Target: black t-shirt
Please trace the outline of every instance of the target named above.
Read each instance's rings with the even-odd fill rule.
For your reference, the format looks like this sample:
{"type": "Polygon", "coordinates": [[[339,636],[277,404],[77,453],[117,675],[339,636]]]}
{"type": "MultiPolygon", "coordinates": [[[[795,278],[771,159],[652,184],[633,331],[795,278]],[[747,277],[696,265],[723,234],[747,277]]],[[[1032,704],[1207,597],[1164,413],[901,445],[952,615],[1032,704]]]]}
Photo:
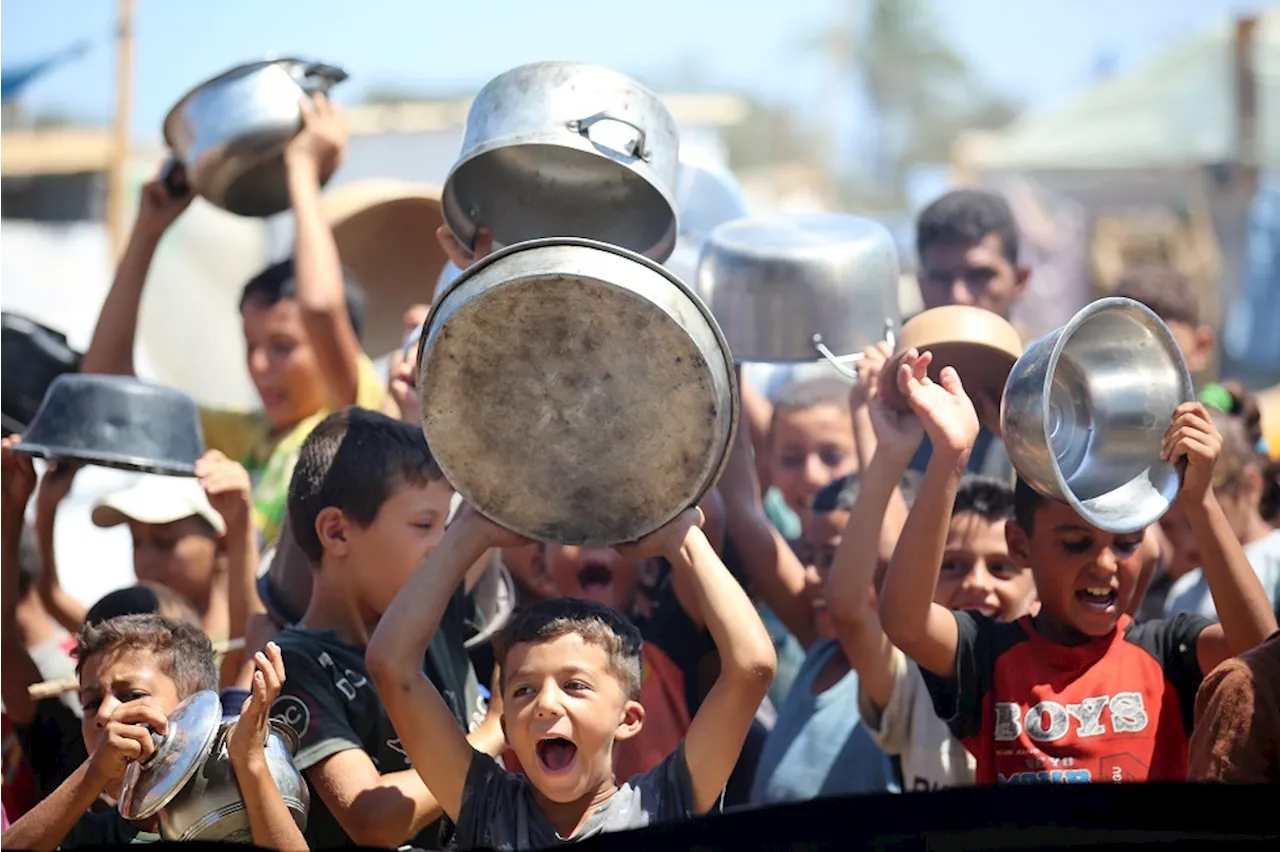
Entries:
{"type": "MultiPolygon", "coordinates": [[[[275,638],[282,652],[288,679],[273,706],[272,715],[292,728],[301,742],[294,762],[303,773],[333,755],[352,749],[364,750],[381,774],[412,769],[398,736],[370,680],[365,663],[365,647],[343,643],[332,631],[287,628],[275,638]]],[[[464,730],[470,732],[484,719],[485,707],[464,644],[465,599],[461,593],[452,600],[427,652],[423,671],[438,690],[464,730]]],[[[312,786],[310,811],[305,835],[311,849],[353,844],[312,786]]],[[[452,830],[447,820],[442,818],[405,842],[426,849],[443,848],[452,830]]]]}
{"type": "Polygon", "coordinates": [[[87,758],[81,727],[81,720],[65,701],[53,697],[35,703],[35,715],[29,724],[14,727],[25,760],[30,767],[39,799],[44,799],[60,786],[87,758]]]}
{"type": "Polygon", "coordinates": [[[105,811],[90,811],[80,818],[59,846],[60,849],[89,848],[93,847],[159,843],[161,838],[155,831],[141,829],[125,820],[118,811],[113,808],[105,811]]]}

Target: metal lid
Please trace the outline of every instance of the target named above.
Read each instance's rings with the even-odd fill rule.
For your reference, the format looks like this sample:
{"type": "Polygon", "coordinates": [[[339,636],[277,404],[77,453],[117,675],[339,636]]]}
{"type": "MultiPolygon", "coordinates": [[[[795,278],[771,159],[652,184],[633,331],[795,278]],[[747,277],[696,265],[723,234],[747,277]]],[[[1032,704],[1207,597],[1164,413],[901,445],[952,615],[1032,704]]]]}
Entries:
{"type": "Polygon", "coordinates": [[[145,820],[155,815],[181,791],[203,763],[210,749],[222,719],[221,703],[218,694],[211,690],[203,690],[188,697],[169,714],[166,733],[163,738],[153,734],[158,748],[147,761],[131,763],[124,775],[118,807],[119,812],[126,820],[145,820]]]}

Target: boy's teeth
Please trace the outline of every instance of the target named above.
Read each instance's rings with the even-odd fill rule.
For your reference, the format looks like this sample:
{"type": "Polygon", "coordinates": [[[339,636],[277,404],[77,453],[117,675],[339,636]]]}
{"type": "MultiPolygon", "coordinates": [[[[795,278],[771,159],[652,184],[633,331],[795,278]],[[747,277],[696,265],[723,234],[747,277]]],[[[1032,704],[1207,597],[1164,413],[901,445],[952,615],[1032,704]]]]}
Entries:
{"type": "Polygon", "coordinates": [[[1108,596],[1111,592],[1110,587],[1087,587],[1086,592],[1091,595],[1102,597],[1108,596]]]}

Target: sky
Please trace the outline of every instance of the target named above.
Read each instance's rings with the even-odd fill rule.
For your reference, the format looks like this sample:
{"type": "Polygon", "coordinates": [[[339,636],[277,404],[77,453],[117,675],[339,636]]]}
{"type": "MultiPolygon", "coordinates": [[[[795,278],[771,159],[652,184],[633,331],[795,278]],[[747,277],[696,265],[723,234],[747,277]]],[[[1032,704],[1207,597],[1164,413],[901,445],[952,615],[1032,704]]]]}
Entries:
{"type": "MultiPolygon", "coordinates": [[[[230,66],[269,54],[305,56],[343,65],[352,78],[333,92],[338,101],[355,101],[368,89],[386,86],[452,94],[474,90],[505,69],[534,60],[563,59],[608,65],[660,89],[680,69],[695,71],[706,86],[744,92],[773,102],[790,102],[809,116],[823,109],[829,74],[820,57],[805,49],[805,42],[828,27],[851,0],[647,0],[643,4],[588,0],[491,0],[486,4],[415,0],[219,0],[215,4],[170,0],[137,0],[133,132],[136,140],[158,141],[162,119],[170,106],[194,84],[230,66]]],[[[1030,107],[1049,108],[1088,88],[1104,56],[1118,72],[1136,66],[1163,47],[1231,16],[1276,4],[1236,0],[934,0],[939,22],[958,50],[990,87],[1030,107]]],[[[5,0],[0,11],[0,59],[6,69],[40,59],[85,38],[93,41],[92,51],[34,83],[25,98],[33,111],[57,111],[105,123],[114,109],[113,0],[5,0]]]]}

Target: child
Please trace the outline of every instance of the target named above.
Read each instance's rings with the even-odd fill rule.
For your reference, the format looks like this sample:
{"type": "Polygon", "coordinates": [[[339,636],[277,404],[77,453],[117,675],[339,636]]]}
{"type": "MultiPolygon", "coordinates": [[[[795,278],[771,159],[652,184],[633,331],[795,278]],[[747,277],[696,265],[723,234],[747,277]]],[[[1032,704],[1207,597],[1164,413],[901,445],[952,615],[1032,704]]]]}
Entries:
{"type": "MultiPolygon", "coordinates": [[[[168,714],[184,699],[199,691],[218,687],[213,650],[208,638],[195,627],[152,615],[123,616],[83,627],[78,638],[76,656],[84,718],[82,732],[89,758],[54,792],[10,826],[3,836],[6,848],[47,849],[159,841],[154,820],[142,825],[127,822],[116,810],[90,811],[103,793],[118,800],[121,781],[129,764],[149,758],[155,751],[152,733],[165,734],[168,714]]],[[[256,654],[252,696],[242,709],[241,720],[227,743],[233,770],[244,801],[255,845],[283,849],[303,849],[304,841],[269,772],[264,749],[270,705],[286,676],[278,648],[269,645],[266,654],[256,654]]]]}
{"type": "MultiPolygon", "coordinates": [[[[264,270],[245,286],[240,302],[248,371],[262,403],[262,411],[249,413],[202,408],[201,414],[205,444],[247,467],[253,480],[253,519],[265,545],[275,541],[284,512],[290,475],[304,437],[331,410],[353,404],[380,411],[383,404],[384,382],[359,344],[363,294],[353,282],[345,282],[336,244],[321,210],[321,175],[332,172],[344,155],[349,131],[342,111],[320,94],[303,108],[303,129],[287,146],[284,159],[296,233],[293,258],[264,270]]],[[[134,374],[133,355],[138,312],[149,268],[162,235],[191,202],[191,194],[173,198],[158,178],[143,186],[139,216],[81,366],[82,372],[134,374]]]]}
{"type": "Polygon", "coordinates": [[[1226,662],[1206,677],[1198,694],[1195,715],[1196,721],[1189,748],[1189,780],[1235,783],[1280,783],[1280,635],[1279,631],[1256,648],[1226,662]]]}
{"type": "Polygon", "coordinates": [[[641,639],[635,627],[611,609],[593,602],[557,599],[536,604],[514,618],[497,642],[503,703],[502,730],[528,776],[514,776],[468,744],[451,723],[447,706],[435,687],[419,674],[417,661],[436,632],[454,591],[470,565],[488,549],[526,543],[465,505],[440,544],[396,598],[379,625],[367,652],[370,670],[416,769],[458,828],[457,846],[518,851],[705,813],[717,805],[775,669],[774,649],[748,597],[717,557],[700,529],[701,512],[693,508],[642,541],[619,549],[628,558],[666,557],[688,581],[721,656],[721,673],[691,723],[683,744],[652,772],[618,783],[614,769],[614,746],[639,732],[645,712],[639,701],[641,639]]]}
{"type": "MultiPolygon", "coordinates": [[[[365,670],[365,647],[374,628],[404,583],[440,542],[452,493],[431,456],[420,430],[382,414],[355,407],[328,415],[308,436],[301,449],[289,491],[289,527],[315,572],[308,606],[298,626],[286,627],[276,638],[291,676],[272,713],[295,730],[301,743],[295,758],[313,793],[306,837],[312,847],[347,845],[397,847],[408,842],[423,848],[439,848],[445,841],[437,800],[410,766],[404,746],[365,670]]],[[[499,754],[503,739],[496,718],[480,726],[484,714],[477,681],[464,645],[465,598],[459,581],[450,587],[442,629],[428,648],[419,648],[415,670],[425,673],[446,697],[448,725],[461,738],[471,731],[471,743],[489,754],[499,754]]]]}
{"type": "Polygon", "coordinates": [[[1007,528],[1010,555],[1032,571],[1041,605],[1037,613],[1006,624],[979,612],[953,612],[932,601],[958,483],[979,428],[977,415],[953,368],[946,367],[938,385],[926,376],[931,354],[909,351],[898,382],[933,441],[934,452],[892,558],[880,601],[880,618],[889,640],[920,666],[936,710],[975,757],[977,783],[1184,780],[1194,695],[1204,672],[1258,644],[1275,629],[1275,619],[1209,485],[1221,441],[1201,403],[1178,406],[1163,442],[1162,459],[1187,465],[1179,495],[1197,537],[1223,622],[1212,626],[1203,617],[1188,615],[1132,627],[1126,612],[1139,579],[1144,533],[1111,534],[1091,526],[1066,504],[1037,494],[1021,481],[1015,491],[1015,519],[1007,528]]]}
{"type": "MultiPolygon", "coordinates": [[[[771,484],[778,489],[789,509],[803,519],[818,491],[833,480],[856,471],[858,466],[853,440],[848,398],[849,385],[838,379],[823,378],[794,382],[783,389],[774,405],[769,437],[769,467],[771,484]]],[[[791,537],[799,537],[797,529],[791,537]]]]}
{"type": "Polygon", "coordinates": [[[856,473],[835,481],[817,494],[801,551],[806,564],[807,594],[820,638],[810,646],[762,750],[750,793],[753,805],[806,800],[818,797],[900,790],[892,765],[859,721],[857,711],[858,675],[852,668],[832,626],[827,609],[827,580],[849,507],[837,505],[837,495],[848,495],[857,489],[856,473]]]}
{"type": "Polygon", "coordinates": [[[1200,376],[1206,373],[1212,364],[1216,346],[1216,338],[1212,328],[1202,322],[1200,300],[1195,283],[1186,275],[1168,266],[1146,265],[1127,270],[1118,281],[1114,295],[1131,299],[1141,303],[1156,313],[1169,329],[1192,376],[1200,376]]]}
{"type": "MultiPolygon", "coordinates": [[[[1209,414],[1222,437],[1222,450],[1214,470],[1213,487],[1224,514],[1273,607],[1280,603],[1280,531],[1267,524],[1260,513],[1263,460],[1256,451],[1256,437],[1252,440],[1242,419],[1213,409],[1209,414]]],[[[1206,577],[1199,567],[1201,560],[1185,509],[1178,503],[1159,522],[1170,544],[1172,556],[1166,570],[1172,580],[1165,603],[1165,614],[1171,616],[1180,612],[1194,612],[1215,620],[1217,615],[1206,577]]]]}

